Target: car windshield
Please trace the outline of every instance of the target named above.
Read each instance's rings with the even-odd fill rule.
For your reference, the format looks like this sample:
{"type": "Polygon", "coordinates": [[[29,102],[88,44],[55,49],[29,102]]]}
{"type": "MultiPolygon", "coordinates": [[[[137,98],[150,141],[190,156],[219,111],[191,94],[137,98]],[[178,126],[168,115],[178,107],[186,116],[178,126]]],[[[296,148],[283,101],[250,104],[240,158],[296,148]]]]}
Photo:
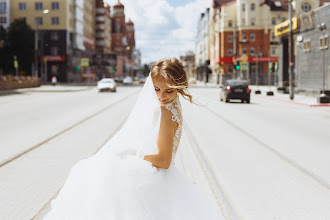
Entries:
{"type": "Polygon", "coordinates": [[[105,80],[101,80],[102,83],[112,83],[112,80],[111,79],[107,79],[105,80]]]}
{"type": "Polygon", "coordinates": [[[227,85],[234,86],[239,86],[240,85],[247,86],[247,82],[243,81],[227,81],[227,85]]]}

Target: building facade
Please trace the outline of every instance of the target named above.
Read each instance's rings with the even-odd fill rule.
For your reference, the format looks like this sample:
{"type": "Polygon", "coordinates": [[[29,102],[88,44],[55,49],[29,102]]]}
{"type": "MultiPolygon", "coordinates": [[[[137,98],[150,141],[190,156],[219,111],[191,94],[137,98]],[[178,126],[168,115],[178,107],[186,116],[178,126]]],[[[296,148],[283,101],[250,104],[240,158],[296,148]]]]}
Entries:
{"type": "Polygon", "coordinates": [[[6,29],[9,27],[10,21],[10,4],[11,4],[10,0],[0,0],[0,26],[1,26],[6,29]]]}
{"type": "Polygon", "coordinates": [[[195,61],[197,80],[207,82],[209,82],[209,78],[211,78],[212,72],[210,64],[210,56],[209,35],[209,24],[210,10],[208,7],[205,12],[201,14],[199,20],[198,19],[197,38],[195,52],[195,61]]]}
{"type": "Polygon", "coordinates": [[[296,85],[298,89],[314,93],[320,93],[323,87],[323,82],[325,85],[325,90],[330,90],[330,51],[329,46],[330,24],[330,5],[325,5],[310,11],[313,13],[306,14],[306,16],[312,24],[310,24],[313,28],[304,31],[300,29],[300,32],[296,34],[296,51],[295,55],[296,57],[295,61],[296,73],[296,85]],[[323,22],[326,26],[324,33],[317,26],[322,24],[323,22]],[[323,77],[323,71],[324,73],[324,80],[323,77]]]}

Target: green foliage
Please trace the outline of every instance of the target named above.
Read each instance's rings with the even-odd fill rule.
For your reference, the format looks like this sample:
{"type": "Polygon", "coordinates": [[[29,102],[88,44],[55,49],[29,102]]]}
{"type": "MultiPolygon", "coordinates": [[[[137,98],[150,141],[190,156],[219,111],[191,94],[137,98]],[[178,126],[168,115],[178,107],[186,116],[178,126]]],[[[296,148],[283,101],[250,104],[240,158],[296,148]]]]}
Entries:
{"type": "Polygon", "coordinates": [[[0,39],[5,41],[2,48],[0,48],[1,52],[0,59],[1,60],[0,64],[0,68],[2,68],[5,74],[12,74],[15,72],[14,65],[14,61],[13,57],[17,56],[19,67],[20,72],[24,72],[31,76],[31,66],[33,62],[34,58],[34,31],[27,25],[25,21],[16,19],[10,25],[7,30],[0,29],[0,39]]]}

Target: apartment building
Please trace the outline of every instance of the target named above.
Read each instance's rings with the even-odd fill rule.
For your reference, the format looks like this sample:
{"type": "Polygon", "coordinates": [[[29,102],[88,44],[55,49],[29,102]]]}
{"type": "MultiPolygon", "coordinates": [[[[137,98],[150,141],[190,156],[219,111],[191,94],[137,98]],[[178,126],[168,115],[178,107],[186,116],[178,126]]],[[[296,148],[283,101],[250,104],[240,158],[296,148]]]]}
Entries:
{"type": "Polygon", "coordinates": [[[11,4],[10,0],[0,0],[0,26],[1,26],[6,29],[6,27],[7,29],[10,23],[10,2],[11,4]]]}

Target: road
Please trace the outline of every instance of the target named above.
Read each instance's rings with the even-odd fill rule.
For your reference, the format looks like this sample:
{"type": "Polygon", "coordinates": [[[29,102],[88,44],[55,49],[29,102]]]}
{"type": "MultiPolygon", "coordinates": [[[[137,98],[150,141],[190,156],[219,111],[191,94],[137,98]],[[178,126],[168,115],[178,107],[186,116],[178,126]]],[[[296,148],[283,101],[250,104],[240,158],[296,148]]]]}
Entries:
{"type": "MultiPolygon", "coordinates": [[[[201,191],[221,209],[227,219],[321,219],[330,219],[330,153],[330,144],[327,135],[330,124],[330,108],[313,108],[288,104],[253,96],[250,104],[219,102],[218,88],[192,88],[192,92],[199,105],[193,105],[182,99],[184,122],[184,131],[176,160],[177,166],[201,191]]],[[[95,88],[72,92],[43,92],[23,90],[19,93],[0,96],[0,198],[5,198],[0,200],[0,219],[37,219],[47,210],[50,200],[55,197],[63,184],[71,168],[76,162],[97,152],[123,124],[136,100],[141,86],[118,87],[117,93],[97,93],[95,88]]]]}

